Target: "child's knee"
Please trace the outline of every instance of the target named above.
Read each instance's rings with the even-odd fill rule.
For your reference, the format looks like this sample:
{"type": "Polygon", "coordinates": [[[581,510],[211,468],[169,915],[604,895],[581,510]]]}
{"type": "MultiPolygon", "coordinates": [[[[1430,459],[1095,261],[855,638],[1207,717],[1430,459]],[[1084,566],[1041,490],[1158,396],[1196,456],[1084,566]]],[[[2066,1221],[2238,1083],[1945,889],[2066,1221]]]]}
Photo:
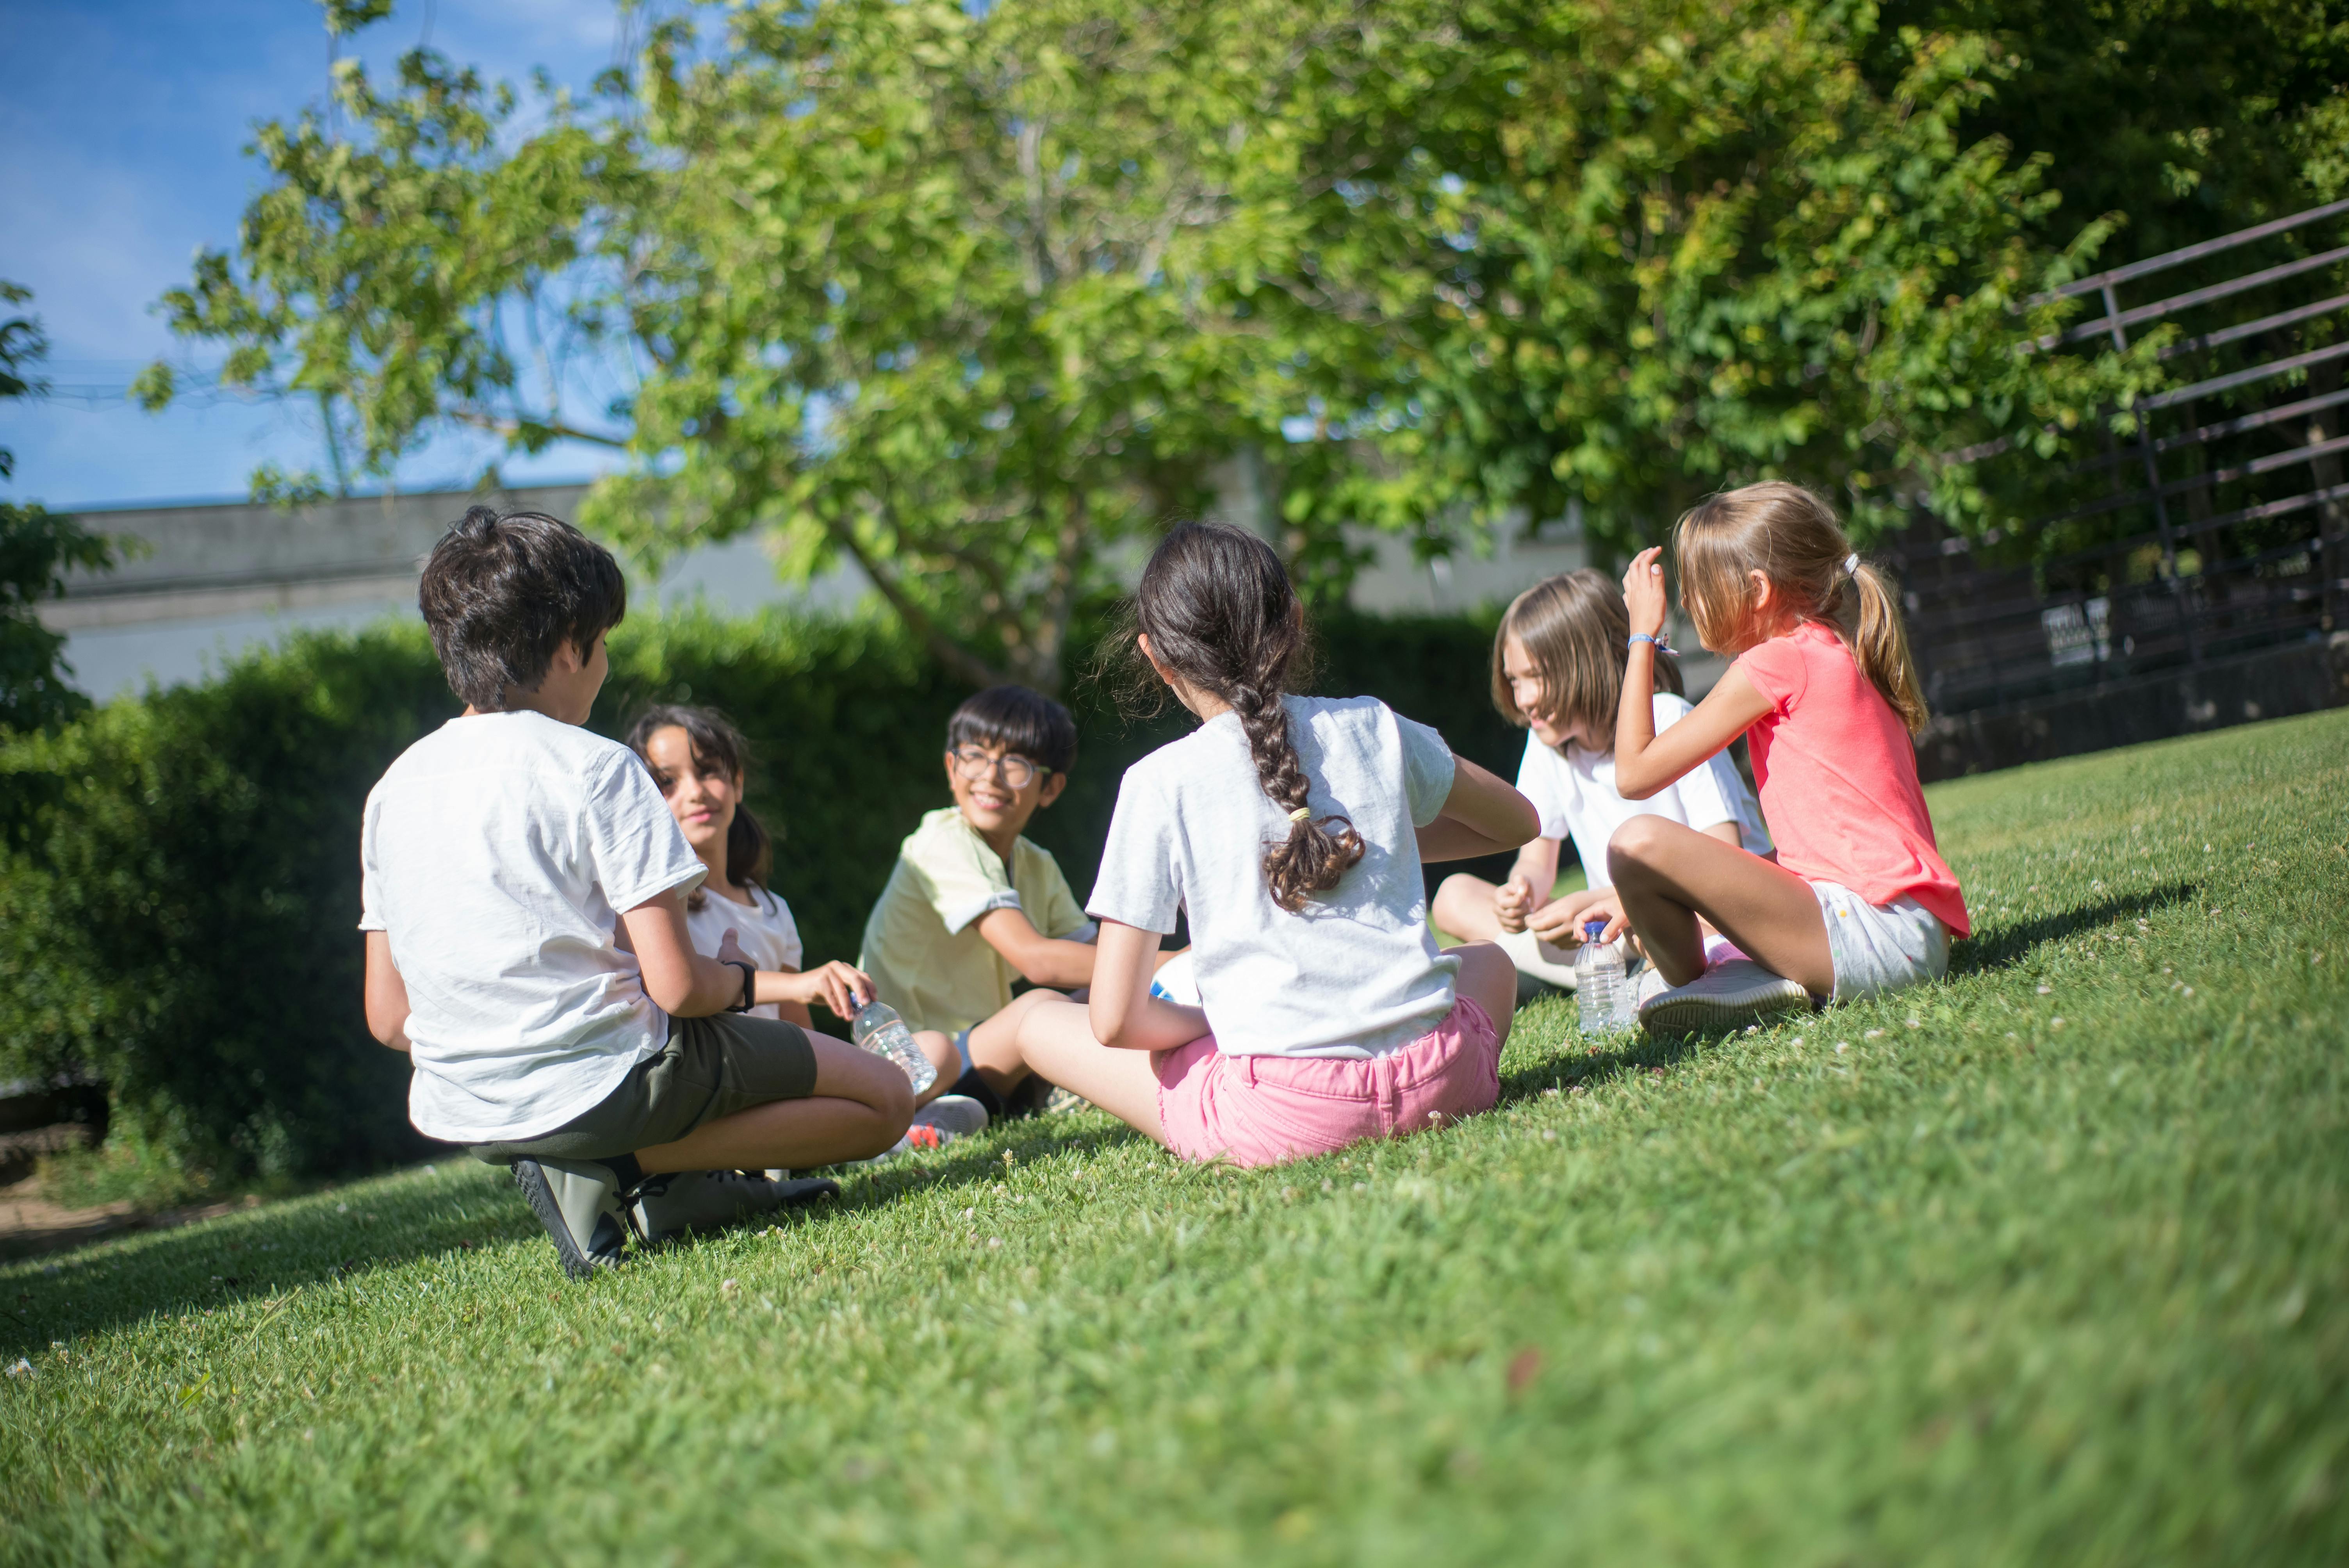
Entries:
{"type": "Polygon", "coordinates": [[[1635,874],[1653,867],[1666,833],[1662,830],[1667,825],[1664,819],[1651,814],[1633,817],[1619,827],[1610,838],[1608,850],[1609,870],[1614,881],[1620,883],[1626,872],[1635,874]]]}
{"type": "Polygon", "coordinates": [[[1493,889],[1484,880],[1465,872],[1457,872],[1444,879],[1438,888],[1433,906],[1439,914],[1447,910],[1472,906],[1471,902],[1480,895],[1489,903],[1493,889]]]}

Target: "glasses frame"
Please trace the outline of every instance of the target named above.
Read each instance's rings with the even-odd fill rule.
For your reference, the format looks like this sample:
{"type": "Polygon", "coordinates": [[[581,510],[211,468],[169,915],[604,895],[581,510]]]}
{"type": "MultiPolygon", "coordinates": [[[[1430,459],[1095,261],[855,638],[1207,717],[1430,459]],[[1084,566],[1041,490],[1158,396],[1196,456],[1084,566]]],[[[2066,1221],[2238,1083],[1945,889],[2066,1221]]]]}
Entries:
{"type": "Polygon", "coordinates": [[[1007,786],[1015,791],[1024,789],[1031,784],[1050,779],[1056,770],[1020,753],[1009,751],[991,758],[973,746],[961,749],[950,749],[945,754],[959,778],[974,782],[984,778],[999,776],[1007,786]],[[1012,772],[1015,765],[1028,773],[1024,779],[1015,779],[1012,772]]]}

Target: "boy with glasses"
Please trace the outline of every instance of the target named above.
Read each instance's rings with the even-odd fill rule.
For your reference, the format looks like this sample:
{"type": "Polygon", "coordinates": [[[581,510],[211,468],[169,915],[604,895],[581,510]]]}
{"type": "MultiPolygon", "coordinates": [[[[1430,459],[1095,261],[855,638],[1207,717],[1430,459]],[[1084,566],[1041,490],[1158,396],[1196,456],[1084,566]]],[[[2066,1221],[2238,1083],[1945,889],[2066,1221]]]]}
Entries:
{"type": "Polygon", "coordinates": [[[965,701],[950,718],[944,762],[954,805],[929,811],[902,844],[899,860],[866,924],[857,966],[872,977],[878,994],[914,1030],[936,1030],[954,1039],[961,1060],[942,1067],[942,1078],[963,1072],[951,1092],[977,1099],[994,1115],[1002,1115],[1001,1102],[968,1068],[968,1033],[1010,1004],[1015,980],[1063,992],[1085,987],[1092,978],[1095,931],[1050,853],[1020,836],[1035,812],[1062,794],[1077,748],[1076,726],[1066,707],[1025,686],[1006,685],[986,690],[965,701]]]}

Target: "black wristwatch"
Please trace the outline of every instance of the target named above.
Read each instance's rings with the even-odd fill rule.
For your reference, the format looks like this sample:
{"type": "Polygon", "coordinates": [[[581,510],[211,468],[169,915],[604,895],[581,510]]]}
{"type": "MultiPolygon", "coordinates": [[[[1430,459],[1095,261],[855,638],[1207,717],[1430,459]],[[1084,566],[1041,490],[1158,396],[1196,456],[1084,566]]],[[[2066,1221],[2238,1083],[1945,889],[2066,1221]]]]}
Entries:
{"type": "Polygon", "coordinates": [[[740,970],[743,977],[742,990],[740,999],[727,1007],[727,1012],[742,1013],[750,1010],[754,1005],[755,969],[747,962],[733,960],[724,962],[740,970]]]}

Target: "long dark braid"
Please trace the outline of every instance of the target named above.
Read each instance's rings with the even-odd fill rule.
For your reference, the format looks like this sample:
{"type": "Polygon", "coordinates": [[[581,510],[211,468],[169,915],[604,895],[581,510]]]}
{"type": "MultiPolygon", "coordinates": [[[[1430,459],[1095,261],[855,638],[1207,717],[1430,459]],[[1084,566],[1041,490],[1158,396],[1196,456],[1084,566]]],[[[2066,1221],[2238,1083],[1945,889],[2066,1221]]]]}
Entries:
{"type": "Polygon", "coordinates": [[[1309,652],[1301,607],[1277,555],[1262,539],[1234,526],[1187,522],[1174,530],[1153,554],[1137,588],[1134,620],[1158,661],[1195,686],[1230,703],[1243,727],[1263,790],[1293,817],[1286,839],[1268,844],[1261,865],[1275,903],[1285,911],[1299,913],[1310,894],[1330,891],[1364,855],[1365,844],[1347,817],[1306,817],[1309,782],[1289,732],[1282,695],[1309,652]]]}

